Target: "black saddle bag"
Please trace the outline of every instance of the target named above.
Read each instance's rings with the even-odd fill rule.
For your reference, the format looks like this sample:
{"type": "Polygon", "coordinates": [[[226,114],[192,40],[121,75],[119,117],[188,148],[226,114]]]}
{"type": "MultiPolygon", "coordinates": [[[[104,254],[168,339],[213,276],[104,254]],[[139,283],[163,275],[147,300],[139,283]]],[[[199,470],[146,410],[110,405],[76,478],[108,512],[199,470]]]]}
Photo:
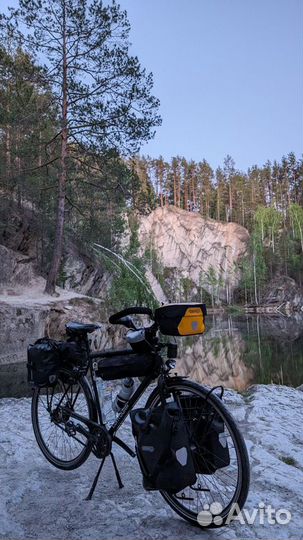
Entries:
{"type": "Polygon", "coordinates": [[[81,340],[77,341],[70,339],[65,341],[58,342],[58,346],[60,351],[61,361],[63,364],[67,364],[69,366],[82,366],[86,363],[87,359],[87,351],[85,342],[81,340]]]}
{"type": "Polygon", "coordinates": [[[196,483],[196,476],[187,428],[181,411],[176,403],[169,403],[162,407],[133,410],[130,414],[132,423],[133,434],[136,440],[136,447],[138,459],[143,476],[143,483],[144,487],[176,493],[188,486],[196,483]]]}
{"type": "Polygon", "coordinates": [[[28,362],[27,361],[28,377],[28,382],[35,386],[42,387],[54,384],[57,380],[57,374],[60,367],[78,367],[83,365],[87,359],[87,355],[85,343],[78,341],[58,341],[45,337],[36,341],[33,345],[29,345],[27,352],[28,362]]]}
{"type": "Polygon", "coordinates": [[[180,399],[183,413],[193,437],[193,456],[196,473],[205,474],[205,475],[212,474],[217,470],[225,467],[230,464],[230,456],[224,422],[221,417],[215,410],[210,403],[199,397],[183,396],[180,399]]]}
{"type": "Polygon", "coordinates": [[[27,356],[28,360],[27,364],[28,374],[28,382],[35,386],[42,387],[54,384],[57,379],[57,373],[60,367],[61,363],[60,349],[58,343],[54,340],[47,338],[41,338],[32,345],[29,345],[27,352],[27,356]]]}

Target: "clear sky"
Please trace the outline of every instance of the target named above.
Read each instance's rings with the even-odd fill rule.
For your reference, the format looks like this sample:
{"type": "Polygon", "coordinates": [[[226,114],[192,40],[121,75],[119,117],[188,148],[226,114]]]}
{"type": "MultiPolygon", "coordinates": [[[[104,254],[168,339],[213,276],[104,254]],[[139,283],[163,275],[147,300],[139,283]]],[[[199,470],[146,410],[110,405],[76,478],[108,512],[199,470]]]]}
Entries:
{"type": "Polygon", "coordinates": [[[303,0],[186,0],[120,0],[120,4],[127,10],[132,28],[131,32],[132,48],[146,68],[154,73],[155,93],[161,101],[162,127],[158,128],[155,139],[142,148],[142,152],[154,156],[161,154],[167,159],[176,154],[197,160],[206,158],[214,168],[222,162],[226,154],[231,154],[236,162],[236,166],[244,169],[255,163],[262,165],[267,159],[279,159],[290,150],[301,156],[303,149],[303,0]]]}
{"type": "MultiPolygon", "coordinates": [[[[162,126],[158,128],[154,140],[143,146],[142,153],[156,157],[161,154],[166,159],[179,155],[196,160],[207,159],[213,167],[219,166],[227,154],[232,155],[238,168],[244,169],[253,164],[262,165],[267,159],[274,160],[291,151],[300,156],[303,150],[303,0],[120,0],[121,6],[127,10],[131,26],[132,52],[138,56],[142,64],[154,74],[154,92],[161,101],[162,126]]],[[[17,5],[17,0],[0,0],[0,6],[17,5]]]]}

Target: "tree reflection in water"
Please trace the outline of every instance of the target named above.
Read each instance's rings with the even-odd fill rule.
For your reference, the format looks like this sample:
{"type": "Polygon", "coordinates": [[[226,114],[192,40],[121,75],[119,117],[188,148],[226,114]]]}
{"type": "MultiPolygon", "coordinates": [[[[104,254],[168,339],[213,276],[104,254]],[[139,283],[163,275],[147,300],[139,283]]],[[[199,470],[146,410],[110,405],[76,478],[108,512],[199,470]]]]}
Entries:
{"type": "Polygon", "coordinates": [[[179,355],[177,362],[178,373],[210,385],[222,384],[227,387],[241,391],[254,383],[273,383],[297,386],[303,383],[303,314],[297,314],[290,317],[267,315],[256,315],[246,314],[234,316],[220,315],[207,316],[207,326],[208,330],[203,336],[178,339],[179,355]]]}

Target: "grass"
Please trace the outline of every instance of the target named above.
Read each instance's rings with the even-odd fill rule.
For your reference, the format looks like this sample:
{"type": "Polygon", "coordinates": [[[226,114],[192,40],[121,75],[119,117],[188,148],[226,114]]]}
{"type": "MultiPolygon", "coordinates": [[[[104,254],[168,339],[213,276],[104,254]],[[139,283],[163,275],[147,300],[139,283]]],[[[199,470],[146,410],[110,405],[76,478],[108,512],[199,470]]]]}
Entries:
{"type": "Polygon", "coordinates": [[[244,313],[244,306],[234,305],[230,305],[226,306],[226,312],[232,314],[240,314],[244,313]]]}
{"type": "Polygon", "coordinates": [[[298,464],[294,458],[290,456],[284,455],[285,456],[280,456],[279,459],[286,464],[294,467],[298,467],[298,464]]]}

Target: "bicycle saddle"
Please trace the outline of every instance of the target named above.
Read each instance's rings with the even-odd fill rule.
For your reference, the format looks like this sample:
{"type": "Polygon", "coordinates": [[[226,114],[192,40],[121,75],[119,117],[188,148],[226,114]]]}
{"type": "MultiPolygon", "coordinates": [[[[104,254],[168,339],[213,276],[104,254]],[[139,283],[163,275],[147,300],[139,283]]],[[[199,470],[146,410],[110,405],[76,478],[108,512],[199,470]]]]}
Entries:
{"type": "Polygon", "coordinates": [[[69,322],[71,323],[66,324],[66,330],[68,334],[79,334],[77,335],[83,334],[87,334],[93,332],[99,328],[100,328],[100,325],[92,323],[91,323],[69,322]]]}

